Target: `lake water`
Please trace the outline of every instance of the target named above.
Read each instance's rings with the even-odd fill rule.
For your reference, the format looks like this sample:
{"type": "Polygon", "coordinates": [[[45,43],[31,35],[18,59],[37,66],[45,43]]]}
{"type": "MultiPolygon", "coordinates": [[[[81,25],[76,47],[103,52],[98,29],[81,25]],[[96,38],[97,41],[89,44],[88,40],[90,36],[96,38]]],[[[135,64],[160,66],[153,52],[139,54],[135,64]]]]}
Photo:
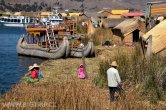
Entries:
{"type": "Polygon", "coordinates": [[[32,58],[33,57],[18,56],[16,50],[16,45],[18,40],[20,36],[20,35],[25,34],[25,29],[23,28],[11,28],[0,26],[0,94],[2,94],[9,90],[11,87],[13,85],[19,82],[20,80],[24,75],[24,74],[28,72],[28,66],[34,64],[32,63],[36,63],[40,64],[43,60],[44,59],[32,58]]]}

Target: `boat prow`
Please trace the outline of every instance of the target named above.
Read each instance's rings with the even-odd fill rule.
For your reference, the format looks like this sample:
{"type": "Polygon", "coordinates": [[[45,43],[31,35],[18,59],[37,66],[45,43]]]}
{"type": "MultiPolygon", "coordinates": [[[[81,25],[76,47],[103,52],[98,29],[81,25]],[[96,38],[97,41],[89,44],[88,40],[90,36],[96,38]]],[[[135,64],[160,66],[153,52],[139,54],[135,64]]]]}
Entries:
{"type": "Polygon", "coordinates": [[[83,53],[84,54],[84,57],[89,57],[94,55],[94,45],[92,40],[89,40],[89,41],[86,47],[82,49],[83,48],[71,48],[70,52],[71,50],[70,55],[72,57],[80,58],[83,57],[83,53]],[[83,52],[83,51],[84,51],[85,52],[83,52]]]}

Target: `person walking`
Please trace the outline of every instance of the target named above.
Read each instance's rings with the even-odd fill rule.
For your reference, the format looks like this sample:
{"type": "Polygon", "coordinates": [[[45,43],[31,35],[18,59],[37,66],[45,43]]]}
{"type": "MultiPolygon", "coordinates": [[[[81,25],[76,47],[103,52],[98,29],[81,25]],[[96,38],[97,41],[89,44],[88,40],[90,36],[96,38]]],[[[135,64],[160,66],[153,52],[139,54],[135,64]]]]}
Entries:
{"type": "Polygon", "coordinates": [[[109,90],[111,102],[112,101],[116,100],[115,99],[115,93],[118,92],[119,92],[120,95],[121,93],[121,87],[120,82],[121,84],[121,79],[119,75],[119,73],[117,69],[118,65],[116,61],[114,61],[109,65],[111,66],[107,71],[107,77],[109,90]]]}

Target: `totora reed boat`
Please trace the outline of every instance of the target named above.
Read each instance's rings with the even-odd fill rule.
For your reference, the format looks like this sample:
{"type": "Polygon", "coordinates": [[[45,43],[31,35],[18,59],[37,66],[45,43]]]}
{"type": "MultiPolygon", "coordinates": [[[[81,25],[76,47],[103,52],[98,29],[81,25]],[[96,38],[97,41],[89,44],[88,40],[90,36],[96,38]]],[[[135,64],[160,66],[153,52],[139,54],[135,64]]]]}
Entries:
{"type": "Polygon", "coordinates": [[[86,57],[89,57],[94,56],[94,45],[92,40],[89,40],[87,46],[84,48],[71,48],[70,51],[70,56],[73,57],[81,58],[83,54],[85,58],[86,57]],[[83,51],[84,51],[84,52],[83,53],[83,51]]]}
{"type": "Polygon", "coordinates": [[[27,44],[27,43],[24,37],[20,37],[20,38],[16,47],[17,53],[20,55],[32,56],[37,57],[43,58],[54,59],[64,58],[69,56],[70,49],[69,47],[69,43],[67,37],[65,37],[63,38],[63,42],[61,44],[58,48],[51,48],[53,49],[48,48],[44,48],[37,46],[39,45],[31,44],[27,44]]]}
{"type": "Polygon", "coordinates": [[[80,58],[83,57],[89,57],[93,55],[94,53],[94,47],[93,42],[94,41],[90,40],[85,48],[79,46],[81,45],[82,39],[81,37],[75,37],[77,36],[75,33],[76,24],[72,21],[67,21],[67,22],[55,26],[55,25],[48,24],[50,25],[33,25],[26,27],[27,35],[21,36],[17,44],[16,48],[17,52],[19,55],[23,55],[37,57],[50,59],[54,59],[72,57],[80,58]]]}

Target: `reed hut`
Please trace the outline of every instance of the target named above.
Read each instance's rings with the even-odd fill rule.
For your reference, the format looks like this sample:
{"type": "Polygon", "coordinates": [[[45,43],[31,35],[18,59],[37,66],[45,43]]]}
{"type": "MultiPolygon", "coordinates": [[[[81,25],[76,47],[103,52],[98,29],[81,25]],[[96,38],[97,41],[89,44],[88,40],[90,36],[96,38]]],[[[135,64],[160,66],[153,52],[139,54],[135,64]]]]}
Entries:
{"type": "Polygon", "coordinates": [[[113,33],[118,36],[122,38],[122,42],[123,42],[127,45],[132,45],[134,41],[135,42],[138,42],[140,35],[139,36],[140,29],[140,25],[139,21],[140,23],[139,19],[134,18],[132,19],[126,19],[115,27],[113,29],[113,33]]]}
{"type": "Polygon", "coordinates": [[[153,36],[152,37],[151,52],[154,54],[161,52],[164,50],[165,52],[166,46],[166,39],[165,41],[166,37],[165,35],[166,31],[166,20],[165,20],[161,22],[149,31],[144,35],[142,37],[144,41],[148,41],[149,36],[153,36]]]}

